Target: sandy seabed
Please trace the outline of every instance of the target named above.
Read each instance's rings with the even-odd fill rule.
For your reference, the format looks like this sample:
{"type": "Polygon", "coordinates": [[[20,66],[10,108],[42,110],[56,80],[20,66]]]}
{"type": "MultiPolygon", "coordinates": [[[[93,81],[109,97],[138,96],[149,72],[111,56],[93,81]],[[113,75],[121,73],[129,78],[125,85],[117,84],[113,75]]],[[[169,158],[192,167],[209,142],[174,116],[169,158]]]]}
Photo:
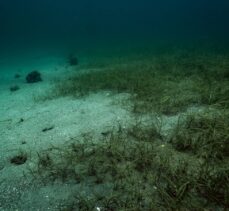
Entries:
{"type": "Polygon", "coordinates": [[[39,97],[49,92],[52,88],[54,80],[63,78],[72,72],[72,68],[67,66],[63,58],[57,58],[49,57],[41,58],[30,59],[29,62],[23,61],[18,61],[13,64],[10,60],[0,61],[0,68],[1,72],[0,79],[0,140],[1,144],[0,151],[0,210],[57,210],[56,205],[58,201],[66,199],[71,195],[74,188],[71,184],[66,184],[62,185],[58,184],[47,186],[33,180],[33,176],[27,173],[29,168],[33,168],[37,160],[37,154],[48,149],[52,146],[62,146],[69,143],[72,139],[85,134],[89,134],[100,137],[102,132],[110,130],[120,124],[124,125],[129,124],[131,117],[130,113],[124,109],[116,102],[126,95],[114,95],[108,92],[97,93],[80,99],[73,99],[69,97],[59,98],[45,101],[39,100],[39,97]],[[38,70],[42,75],[43,81],[38,83],[28,84],[25,79],[27,73],[34,70],[38,70]],[[22,165],[15,165],[10,162],[11,158],[21,153],[25,152],[28,156],[26,163],[22,165]],[[21,88],[13,92],[10,91],[10,86],[17,85],[21,88]],[[19,74],[21,78],[15,78],[15,74],[19,74]]]}
{"type": "MultiPolygon", "coordinates": [[[[0,60],[0,67],[0,141],[1,145],[0,150],[0,210],[59,210],[59,204],[69,200],[77,192],[85,191],[87,195],[91,191],[90,187],[84,187],[83,189],[77,184],[69,182],[65,183],[44,184],[33,176],[29,170],[36,167],[39,153],[47,151],[53,147],[61,147],[69,145],[72,141],[83,136],[90,136],[97,140],[102,140],[103,133],[110,131],[120,126],[125,127],[132,126],[135,117],[121,102],[128,100],[129,94],[114,94],[105,91],[88,95],[82,98],[63,97],[46,100],[41,100],[54,90],[54,82],[69,76],[76,71],[83,72],[91,71],[88,69],[83,69],[80,65],[73,68],[66,64],[66,59],[63,57],[54,57],[44,56],[15,61],[13,64],[10,60],[0,60]],[[41,73],[43,81],[36,83],[28,84],[25,79],[26,75],[33,70],[37,70],[41,73]],[[28,157],[25,163],[21,165],[16,165],[11,163],[11,158],[22,153],[26,153],[28,157]],[[10,91],[10,87],[16,85],[21,88],[15,92],[10,91]],[[15,74],[19,74],[20,78],[15,78],[15,74]]],[[[163,125],[162,129],[162,133],[166,133],[173,128],[179,117],[179,114],[174,116],[162,116],[163,125]]],[[[199,108],[191,108],[187,112],[199,111],[199,108]]]]}

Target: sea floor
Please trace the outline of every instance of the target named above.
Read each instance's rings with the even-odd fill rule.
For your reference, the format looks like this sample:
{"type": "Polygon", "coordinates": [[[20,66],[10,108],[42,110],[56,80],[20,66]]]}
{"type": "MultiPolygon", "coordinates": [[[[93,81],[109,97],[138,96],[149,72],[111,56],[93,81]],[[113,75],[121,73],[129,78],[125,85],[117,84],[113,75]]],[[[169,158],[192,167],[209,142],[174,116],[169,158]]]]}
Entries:
{"type": "MultiPolygon", "coordinates": [[[[85,72],[91,72],[90,68],[86,68],[80,65],[73,68],[66,63],[66,58],[61,56],[46,56],[27,57],[25,56],[17,60],[6,59],[0,61],[0,68],[1,72],[0,79],[0,169],[0,210],[29,210],[59,210],[61,205],[68,201],[74,200],[74,195],[78,194],[87,195],[91,195],[95,191],[90,182],[83,186],[70,180],[65,182],[57,181],[45,183],[32,173],[37,164],[41,154],[48,151],[70,145],[73,141],[93,138],[93,140],[104,140],[104,136],[112,131],[131,127],[135,122],[138,115],[131,112],[128,108],[128,103],[123,106],[123,101],[127,102],[130,96],[126,93],[114,93],[107,91],[102,91],[79,98],[69,97],[61,97],[47,99],[43,97],[52,92],[55,82],[71,75],[74,71],[85,72]],[[26,83],[26,75],[34,70],[40,71],[43,81],[35,83],[26,83]],[[22,165],[17,165],[12,162],[12,157],[26,154],[27,159],[22,165]],[[14,91],[9,90],[13,86],[18,86],[19,90],[14,91]]],[[[182,115],[197,113],[201,112],[205,110],[205,106],[192,106],[186,110],[173,115],[160,115],[161,133],[166,137],[176,125],[182,115]]],[[[101,184],[96,187],[97,192],[109,191],[110,184],[101,184]]],[[[140,120],[146,122],[152,119],[151,116],[143,115],[140,120]]],[[[154,119],[158,116],[155,114],[154,119]]]]}
{"type": "Polygon", "coordinates": [[[0,193],[0,210],[55,210],[54,204],[58,201],[68,197],[72,190],[72,185],[63,185],[57,184],[53,186],[44,186],[33,181],[32,175],[27,174],[29,168],[34,165],[37,158],[37,153],[48,149],[52,146],[58,147],[70,142],[74,138],[85,135],[101,136],[101,133],[111,130],[119,124],[125,125],[130,123],[131,116],[129,112],[119,106],[116,102],[122,98],[126,98],[126,95],[114,95],[108,92],[103,92],[80,99],[74,99],[67,97],[44,101],[40,101],[39,97],[49,92],[53,84],[54,80],[65,77],[71,73],[71,68],[67,66],[62,58],[45,57],[30,59],[29,64],[25,61],[19,61],[14,64],[9,64],[7,60],[1,62],[0,93],[0,137],[1,141],[0,154],[0,193]],[[34,70],[38,70],[42,75],[43,82],[28,84],[25,79],[26,74],[34,70]],[[15,165],[10,162],[11,158],[20,153],[25,151],[28,155],[28,161],[23,165],[15,165]],[[16,85],[21,88],[16,91],[10,91],[10,87],[16,85]],[[20,78],[15,78],[16,73],[20,75],[20,78]]]}

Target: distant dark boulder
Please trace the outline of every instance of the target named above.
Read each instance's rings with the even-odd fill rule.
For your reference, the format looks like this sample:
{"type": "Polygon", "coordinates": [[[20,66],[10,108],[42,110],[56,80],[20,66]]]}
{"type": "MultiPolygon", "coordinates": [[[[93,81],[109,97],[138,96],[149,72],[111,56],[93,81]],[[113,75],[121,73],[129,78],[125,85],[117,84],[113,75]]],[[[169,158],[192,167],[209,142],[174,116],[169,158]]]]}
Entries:
{"type": "Polygon", "coordinates": [[[10,87],[10,91],[13,92],[14,92],[20,89],[21,88],[17,85],[14,85],[10,87]]]}
{"type": "Polygon", "coordinates": [[[37,71],[33,71],[29,73],[26,77],[27,84],[28,83],[34,83],[42,81],[41,74],[37,71]]]}
{"type": "Polygon", "coordinates": [[[14,78],[20,78],[22,76],[20,74],[16,73],[14,76],[14,78]]]}
{"type": "Polygon", "coordinates": [[[70,66],[74,66],[78,65],[78,59],[75,55],[71,54],[70,56],[69,54],[68,61],[68,62],[70,66]]]}

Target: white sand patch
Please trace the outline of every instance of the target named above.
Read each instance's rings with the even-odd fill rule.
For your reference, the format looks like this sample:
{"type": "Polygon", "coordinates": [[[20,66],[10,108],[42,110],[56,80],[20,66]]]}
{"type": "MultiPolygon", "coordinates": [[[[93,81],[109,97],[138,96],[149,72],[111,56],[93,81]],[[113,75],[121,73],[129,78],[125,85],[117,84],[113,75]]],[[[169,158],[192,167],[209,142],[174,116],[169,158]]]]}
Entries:
{"type": "Polygon", "coordinates": [[[21,150],[29,151],[29,153],[37,152],[43,149],[46,149],[52,145],[57,145],[62,144],[71,139],[79,136],[85,133],[90,133],[94,135],[98,135],[104,131],[111,130],[120,123],[125,124],[130,120],[128,112],[119,106],[114,104],[113,101],[114,96],[103,93],[94,94],[81,99],[62,98],[38,103],[32,99],[34,99],[34,94],[45,92],[47,88],[46,84],[42,85],[42,82],[40,83],[28,85],[14,93],[8,93],[8,91],[0,96],[2,100],[1,99],[0,123],[1,145],[0,152],[1,160],[21,150]],[[45,132],[41,130],[47,130],[45,132]]]}
{"type": "MultiPolygon", "coordinates": [[[[56,61],[47,59],[43,66],[37,64],[37,60],[27,66],[21,65],[21,71],[18,72],[14,65],[8,66],[5,64],[0,68],[2,71],[0,79],[0,140],[1,144],[0,151],[0,181],[4,181],[0,185],[3,191],[8,191],[5,196],[0,199],[0,210],[1,208],[1,200],[5,200],[5,203],[13,197],[18,198],[21,193],[20,189],[26,188],[26,184],[21,184],[23,173],[29,166],[33,166],[37,158],[37,153],[54,146],[67,144],[73,138],[81,136],[83,134],[89,134],[95,137],[100,137],[102,132],[111,130],[119,124],[125,125],[130,122],[130,114],[119,105],[113,101],[125,97],[125,95],[111,95],[107,92],[103,92],[79,99],[75,99],[67,97],[39,102],[36,100],[36,96],[42,95],[50,91],[52,80],[67,76],[72,70],[65,65],[62,61],[58,62],[58,58],[56,61]],[[31,84],[26,84],[25,79],[26,73],[35,69],[42,73],[43,82],[31,84]],[[11,158],[21,152],[28,153],[28,159],[25,164],[16,166],[10,163],[11,158]],[[14,92],[9,91],[9,87],[15,84],[21,88],[14,92]],[[20,79],[13,78],[16,73],[22,74],[20,79]]],[[[35,197],[36,191],[27,193],[28,197],[38,199],[38,205],[34,205],[35,208],[42,204],[42,197],[35,197]]],[[[28,206],[32,207],[31,203],[28,203],[28,198],[23,195],[25,201],[27,200],[28,206]]]]}

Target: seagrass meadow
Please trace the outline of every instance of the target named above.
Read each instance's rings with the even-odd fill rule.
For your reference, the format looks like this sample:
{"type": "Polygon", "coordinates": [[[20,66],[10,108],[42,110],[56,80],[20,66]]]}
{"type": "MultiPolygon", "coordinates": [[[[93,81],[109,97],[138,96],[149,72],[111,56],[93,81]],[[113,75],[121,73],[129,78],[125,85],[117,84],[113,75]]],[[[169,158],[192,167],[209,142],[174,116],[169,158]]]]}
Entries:
{"type": "Polygon", "coordinates": [[[64,80],[56,81],[50,94],[41,99],[46,101],[64,96],[69,96],[74,99],[84,98],[92,93],[106,92],[112,95],[126,94],[127,98],[112,103],[118,104],[129,111],[132,116],[131,123],[126,127],[119,124],[112,129],[101,133],[101,137],[86,136],[75,140],[69,145],[62,148],[57,148],[51,153],[45,152],[39,155],[36,171],[32,174],[38,174],[41,179],[46,182],[59,180],[63,182],[70,180],[82,185],[82,188],[93,187],[93,192],[85,194],[76,193],[72,202],[66,205],[61,205],[63,210],[74,210],[78,208],[85,210],[92,210],[96,207],[107,210],[196,210],[213,209],[219,210],[228,208],[228,189],[229,121],[229,83],[228,71],[229,63],[228,54],[220,54],[212,52],[197,51],[190,53],[190,49],[175,50],[158,54],[148,51],[138,56],[133,54],[120,57],[113,56],[109,59],[101,57],[81,68],[89,71],[76,72],[64,80]],[[169,130],[166,122],[172,120],[169,130]]]}
{"type": "Polygon", "coordinates": [[[124,0],[108,1],[70,0],[64,1],[58,0],[20,1],[0,1],[0,199],[0,211],[59,211],[168,211],[205,210],[223,211],[229,210],[229,29],[229,0],[182,0],[172,1],[124,0]]]}

